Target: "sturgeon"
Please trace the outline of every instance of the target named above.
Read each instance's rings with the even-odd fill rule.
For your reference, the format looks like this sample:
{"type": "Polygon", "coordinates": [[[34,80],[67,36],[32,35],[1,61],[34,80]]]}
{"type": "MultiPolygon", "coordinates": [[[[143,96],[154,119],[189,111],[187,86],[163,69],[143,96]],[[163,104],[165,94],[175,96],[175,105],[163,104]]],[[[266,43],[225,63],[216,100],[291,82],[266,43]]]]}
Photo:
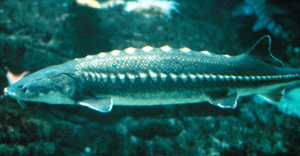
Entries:
{"type": "Polygon", "coordinates": [[[155,48],[148,46],[138,49],[130,47],[124,50],[115,50],[106,53],[102,52],[99,54],[79,59],[72,60],[62,64],[46,68],[29,75],[12,85],[4,89],[4,92],[13,98],[18,100],[20,104],[24,101],[40,102],[54,104],[82,105],[103,113],[112,111],[113,105],[134,106],[146,106],[176,104],[197,103],[207,101],[212,104],[224,108],[236,108],[238,97],[254,94],[261,94],[273,101],[278,102],[282,100],[284,92],[286,86],[293,85],[300,82],[300,69],[284,68],[282,62],[273,56],[270,51],[271,40],[270,36],[266,35],[259,39],[249,51],[243,54],[237,56],[221,55],[214,54],[207,51],[193,51],[188,48],[174,49],[168,46],[164,46],[160,48],[155,48]]]}

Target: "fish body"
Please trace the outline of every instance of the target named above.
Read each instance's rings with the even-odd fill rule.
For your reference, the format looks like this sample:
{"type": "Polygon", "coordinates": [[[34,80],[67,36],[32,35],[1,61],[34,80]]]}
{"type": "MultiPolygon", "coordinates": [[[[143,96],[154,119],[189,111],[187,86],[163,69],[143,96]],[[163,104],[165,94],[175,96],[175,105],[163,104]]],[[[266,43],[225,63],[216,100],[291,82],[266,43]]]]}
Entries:
{"type": "Polygon", "coordinates": [[[242,15],[251,15],[253,14],[257,16],[257,20],[254,25],[252,29],[253,32],[255,32],[265,28],[277,38],[279,38],[289,42],[291,42],[292,38],[293,38],[292,34],[283,29],[283,27],[279,24],[272,18],[272,14],[288,14],[288,12],[287,11],[271,5],[266,4],[266,0],[244,0],[242,4],[239,5],[233,10],[232,15],[235,17],[242,15]]]}
{"type": "Polygon", "coordinates": [[[246,53],[238,56],[220,55],[213,54],[207,51],[193,51],[187,48],[176,49],[166,46],[159,48],[155,48],[147,46],[140,49],[130,47],[124,50],[114,50],[110,52],[73,60],[60,65],[49,67],[36,72],[22,79],[4,90],[8,95],[20,101],[30,101],[43,102],[51,104],[58,104],[83,105],[101,112],[110,112],[113,105],[136,106],[145,106],[175,104],[195,103],[207,101],[222,108],[235,108],[237,104],[237,97],[255,94],[262,94],[274,101],[281,101],[284,92],[285,86],[300,82],[300,69],[283,68],[283,64],[270,53],[270,48],[271,40],[269,36],[264,36],[246,53]]]}

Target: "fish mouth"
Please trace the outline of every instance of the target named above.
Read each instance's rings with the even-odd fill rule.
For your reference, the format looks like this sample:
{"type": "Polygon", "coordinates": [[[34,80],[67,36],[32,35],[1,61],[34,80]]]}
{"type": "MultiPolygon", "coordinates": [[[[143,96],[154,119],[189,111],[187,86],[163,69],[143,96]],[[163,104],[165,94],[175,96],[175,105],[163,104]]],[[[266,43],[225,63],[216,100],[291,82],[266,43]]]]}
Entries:
{"type": "Polygon", "coordinates": [[[21,99],[17,97],[19,96],[16,95],[16,92],[10,92],[8,88],[10,87],[6,87],[4,90],[4,93],[13,98],[16,99],[21,106],[23,108],[27,108],[27,107],[21,99]]]}
{"type": "Polygon", "coordinates": [[[11,97],[16,99],[17,97],[16,93],[14,92],[9,91],[9,87],[7,87],[4,89],[4,93],[11,97]]]}
{"type": "Polygon", "coordinates": [[[7,92],[7,86],[4,90],[4,94],[5,92],[7,95],[8,90],[7,92]]]}
{"type": "Polygon", "coordinates": [[[22,90],[19,90],[22,89],[22,88],[19,89],[14,86],[14,85],[7,87],[4,89],[4,93],[5,93],[12,98],[16,99],[20,99],[20,96],[22,96],[22,90]]]}

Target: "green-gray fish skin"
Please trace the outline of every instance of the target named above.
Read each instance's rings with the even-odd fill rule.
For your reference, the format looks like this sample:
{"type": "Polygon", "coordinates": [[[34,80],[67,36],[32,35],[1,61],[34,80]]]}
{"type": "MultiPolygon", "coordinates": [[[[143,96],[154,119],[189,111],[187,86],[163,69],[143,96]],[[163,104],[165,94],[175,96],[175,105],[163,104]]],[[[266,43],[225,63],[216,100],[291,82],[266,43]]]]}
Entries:
{"type": "Polygon", "coordinates": [[[282,100],[284,92],[286,86],[300,82],[300,69],[283,68],[283,64],[271,54],[270,50],[271,38],[266,35],[256,42],[252,48],[244,54],[236,56],[222,55],[213,54],[207,51],[196,52],[186,48],[176,49],[166,46],[159,48],[155,48],[148,46],[138,49],[130,47],[124,50],[117,50],[70,61],[63,64],[46,68],[36,72],[22,79],[8,88],[5,88],[5,93],[21,102],[28,101],[42,102],[52,104],[58,104],[83,105],[101,112],[110,112],[113,105],[138,106],[145,106],[175,104],[197,103],[207,101],[222,108],[236,108],[238,97],[254,94],[261,94],[274,101],[278,102],[282,100]]]}

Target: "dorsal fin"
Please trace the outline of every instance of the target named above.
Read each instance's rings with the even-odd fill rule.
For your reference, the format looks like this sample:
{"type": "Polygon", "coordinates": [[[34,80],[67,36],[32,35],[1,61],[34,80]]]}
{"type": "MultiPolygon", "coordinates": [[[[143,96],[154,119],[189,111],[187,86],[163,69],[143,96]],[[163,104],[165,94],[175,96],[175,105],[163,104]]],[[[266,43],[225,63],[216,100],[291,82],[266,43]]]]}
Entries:
{"type": "Polygon", "coordinates": [[[264,35],[266,36],[261,37],[253,46],[246,54],[247,55],[253,56],[270,64],[275,65],[279,67],[284,67],[284,65],[280,60],[273,56],[270,50],[271,46],[271,37],[268,35],[264,35]]]}

